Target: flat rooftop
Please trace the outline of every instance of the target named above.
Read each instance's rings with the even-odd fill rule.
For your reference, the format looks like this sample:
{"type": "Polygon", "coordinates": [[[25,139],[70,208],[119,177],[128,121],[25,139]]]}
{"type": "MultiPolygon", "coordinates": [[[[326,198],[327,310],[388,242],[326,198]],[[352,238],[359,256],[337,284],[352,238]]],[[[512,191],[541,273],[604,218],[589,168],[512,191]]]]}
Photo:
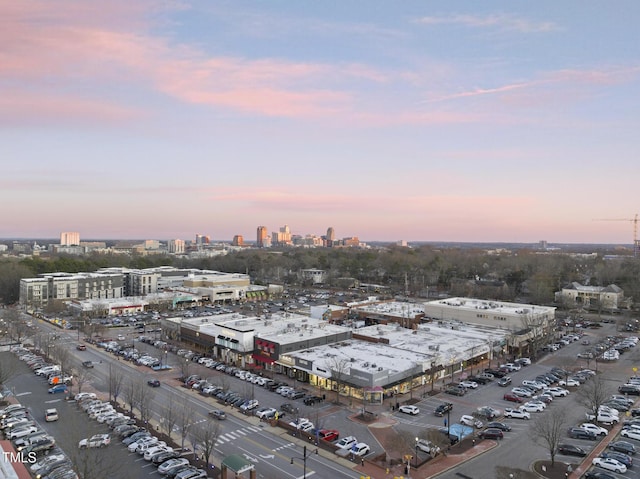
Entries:
{"type": "Polygon", "coordinates": [[[511,315],[511,316],[529,314],[533,312],[541,313],[546,312],[553,312],[557,308],[544,306],[497,301],[468,298],[461,298],[458,297],[426,302],[424,305],[427,309],[430,306],[440,306],[466,310],[471,311],[480,310],[484,310],[511,315]]]}
{"type": "Polygon", "coordinates": [[[381,303],[369,303],[359,306],[354,307],[356,310],[379,315],[386,315],[395,317],[414,318],[419,315],[424,314],[424,305],[420,304],[401,302],[385,302],[381,303]]]}

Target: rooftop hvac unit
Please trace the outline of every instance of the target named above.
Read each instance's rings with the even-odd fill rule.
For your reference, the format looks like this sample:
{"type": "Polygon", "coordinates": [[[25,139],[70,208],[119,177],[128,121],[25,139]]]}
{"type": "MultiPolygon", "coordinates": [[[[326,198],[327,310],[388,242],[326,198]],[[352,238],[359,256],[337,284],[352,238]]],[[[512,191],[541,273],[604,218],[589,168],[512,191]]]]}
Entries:
{"type": "Polygon", "coordinates": [[[372,369],[373,368],[376,368],[378,366],[375,364],[371,364],[372,369]]]}
{"type": "Polygon", "coordinates": [[[366,361],[363,365],[363,367],[369,367],[369,363],[367,362],[366,361]]]}
{"type": "Polygon", "coordinates": [[[383,369],[383,367],[378,367],[377,369],[378,371],[382,371],[383,369]]]}
{"type": "Polygon", "coordinates": [[[355,358],[350,358],[350,362],[355,362],[355,358]]]}

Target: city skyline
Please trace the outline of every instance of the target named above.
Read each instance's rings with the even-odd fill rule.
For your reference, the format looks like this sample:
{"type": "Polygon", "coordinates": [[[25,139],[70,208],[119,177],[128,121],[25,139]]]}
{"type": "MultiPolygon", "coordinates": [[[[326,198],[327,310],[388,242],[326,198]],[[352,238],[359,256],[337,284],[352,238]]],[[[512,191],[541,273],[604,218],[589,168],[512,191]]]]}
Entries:
{"type": "Polygon", "coordinates": [[[288,224],[293,234],[322,236],[333,226],[337,238],[358,237],[363,241],[483,242],[632,244],[639,197],[633,168],[637,164],[640,91],[640,47],[635,19],[640,13],[640,5],[632,2],[611,5],[575,1],[520,4],[510,2],[434,4],[410,0],[399,5],[378,1],[332,5],[280,3],[117,0],[101,6],[72,0],[24,1],[0,5],[5,25],[0,34],[4,46],[0,66],[0,139],[5,160],[0,178],[0,237],[55,238],[63,231],[78,231],[83,239],[193,238],[197,232],[216,238],[255,240],[257,226],[266,225],[269,234],[288,224]]]}

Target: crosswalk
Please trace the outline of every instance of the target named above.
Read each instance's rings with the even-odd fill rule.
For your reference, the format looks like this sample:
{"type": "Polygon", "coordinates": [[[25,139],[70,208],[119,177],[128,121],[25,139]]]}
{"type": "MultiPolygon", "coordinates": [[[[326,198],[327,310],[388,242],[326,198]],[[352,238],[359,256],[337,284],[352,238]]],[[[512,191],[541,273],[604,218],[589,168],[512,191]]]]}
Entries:
{"type": "Polygon", "coordinates": [[[248,426],[229,432],[220,435],[217,440],[216,445],[217,446],[233,441],[242,437],[245,437],[263,430],[259,427],[255,426],[248,426]]]}

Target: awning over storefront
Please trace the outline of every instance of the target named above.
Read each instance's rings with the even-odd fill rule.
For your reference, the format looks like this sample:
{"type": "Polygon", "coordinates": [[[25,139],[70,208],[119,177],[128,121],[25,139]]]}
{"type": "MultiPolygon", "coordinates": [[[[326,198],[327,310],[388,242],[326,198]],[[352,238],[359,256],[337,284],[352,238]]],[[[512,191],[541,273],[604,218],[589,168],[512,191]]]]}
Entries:
{"type": "Polygon", "coordinates": [[[252,358],[256,361],[260,361],[261,362],[271,364],[275,362],[275,360],[271,358],[266,357],[258,354],[252,354],[252,358]]]}

